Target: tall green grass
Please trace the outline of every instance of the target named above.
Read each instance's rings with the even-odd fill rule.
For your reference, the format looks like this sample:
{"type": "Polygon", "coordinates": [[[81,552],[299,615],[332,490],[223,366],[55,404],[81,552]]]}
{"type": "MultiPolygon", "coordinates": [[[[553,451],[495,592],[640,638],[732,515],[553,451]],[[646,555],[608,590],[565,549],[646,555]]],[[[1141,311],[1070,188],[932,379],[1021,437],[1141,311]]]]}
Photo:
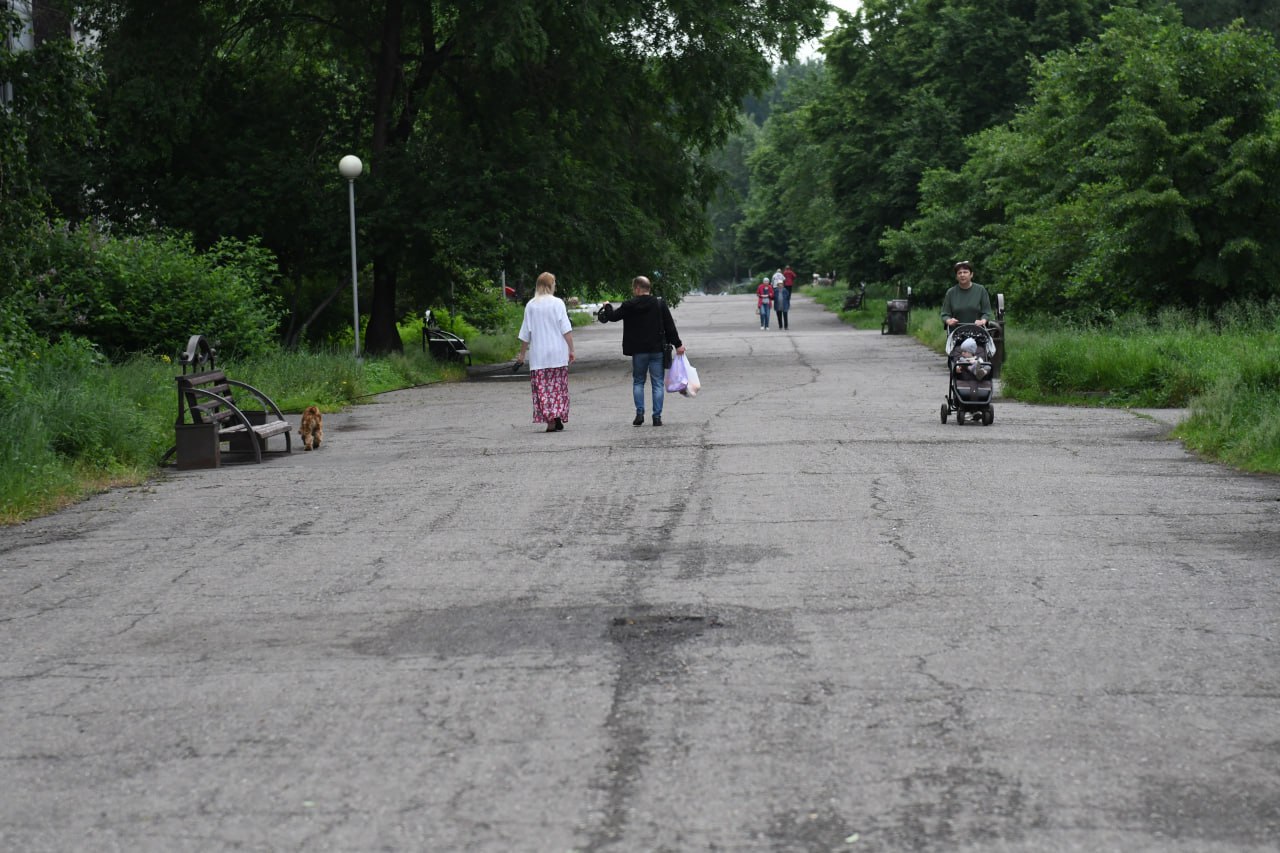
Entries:
{"type": "MultiPolygon", "coordinates": [[[[901,298],[896,288],[885,284],[874,283],[868,284],[861,307],[846,310],[843,306],[852,291],[844,288],[805,285],[799,291],[812,298],[828,310],[838,315],[843,322],[860,329],[880,329],[886,318],[888,300],[901,298]]],[[[925,324],[924,314],[937,319],[937,310],[921,312],[917,310],[911,313],[909,320],[911,330],[923,329],[925,324]]]]}
{"type": "MultiPolygon", "coordinates": [[[[1205,456],[1248,471],[1280,473],[1280,299],[1268,302],[1230,304],[1213,315],[1168,309],[1157,316],[1116,315],[1094,323],[1062,322],[1053,317],[1008,315],[1003,329],[1006,360],[1002,370],[1001,395],[1031,403],[1139,408],[1187,408],[1190,416],[1173,431],[1188,447],[1205,456]]],[[[885,299],[897,296],[880,286],[869,286],[862,309],[843,311],[847,290],[814,288],[805,292],[858,328],[877,328],[884,319],[885,299]]],[[[941,353],[947,337],[935,306],[913,306],[908,332],[941,353]]]]}
{"type": "MultiPolygon", "coordinates": [[[[112,365],[86,340],[68,337],[55,344],[10,336],[15,344],[4,353],[20,355],[0,375],[0,525],[41,515],[107,486],[140,482],[155,474],[159,462],[173,442],[177,405],[174,378],[181,370],[169,357],[140,356],[112,365]]],[[[252,357],[217,362],[229,376],[262,390],[286,412],[296,414],[310,404],[334,412],[382,392],[465,377],[464,365],[438,362],[422,350],[422,317],[409,317],[398,326],[405,352],[382,357],[352,358],[352,334],[317,352],[274,350],[252,357]]],[[[517,334],[523,314],[522,305],[502,304],[488,315],[499,328],[483,332],[444,310],[435,312],[441,326],[463,337],[477,365],[511,360],[518,349],[517,334]]],[[[595,321],[589,314],[570,315],[576,325],[595,321]]]]}
{"type": "MultiPolygon", "coordinates": [[[[1166,311],[1154,319],[1131,315],[1109,318],[1105,324],[1060,324],[1049,318],[1010,319],[1004,329],[1007,359],[1002,372],[1001,394],[1025,402],[1136,408],[1188,408],[1191,414],[1173,433],[1198,453],[1245,470],[1280,473],[1280,299],[1269,303],[1231,305],[1212,317],[1190,312],[1166,311]]],[[[922,328],[920,337],[941,351],[945,336],[938,324],[922,328]]]]}
{"type": "Polygon", "coordinates": [[[117,368],[109,365],[84,341],[69,338],[31,352],[31,357],[14,366],[15,377],[0,398],[0,521],[11,522],[48,511],[87,492],[115,482],[136,481],[152,471],[163,448],[164,435],[171,435],[175,404],[172,378],[158,361],[139,361],[117,368]]]}
{"type": "MultiPolygon", "coordinates": [[[[0,523],[12,523],[43,514],[108,486],[141,482],[154,474],[161,458],[173,442],[177,405],[174,378],[181,369],[166,358],[136,357],[124,363],[108,364],[84,341],[70,339],[42,348],[15,367],[15,376],[0,398],[0,523]]],[[[379,392],[462,377],[463,367],[440,363],[411,348],[405,354],[355,361],[349,353],[311,353],[278,351],[238,362],[218,363],[230,376],[261,389],[289,414],[313,404],[332,412],[379,392]]]]}
{"type": "MultiPolygon", "coordinates": [[[[1002,375],[1002,395],[1031,402],[1140,407],[1190,407],[1190,416],[1174,433],[1194,450],[1246,470],[1280,473],[1280,301],[1268,304],[1232,306],[1213,318],[1169,312],[1155,320],[1118,316],[1105,325],[1062,325],[1045,318],[1011,319],[1005,329],[1007,358],[1002,375]]],[[[109,485],[140,482],[153,475],[161,456],[172,443],[177,406],[173,378],[180,370],[165,358],[138,357],[121,364],[109,364],[82,339],[37,346],[18,363],[10,365],[0,389],[0,523],[11,523],[42,514],[109,485]]],[[[461,366],[438,363],[420,351],[420,328],[416,347],[409,330],[404,355],[355,361],[348,352],[272,352],[252,359],[222,364],[230,375],[264,390],[287,412],[296,413],[311,403],[331,412],[383,391],[462,377],[461,366]]],[[[847,291],[808,287],[804,291],[862,328],[878,328],[884,318],[885,300],[896,295],[870,288],[863,308],[846,312],[842,307],[847,291]]],[[[510,360],[518,347],[514,328],[487,333],[473,332],[466,342],[478,364],[510,360]]],[[[941,352],[945,337],[935,309],[916,307],[912,312],[909,332],[941,352]]],[[[589,314],[575,315],[574,324],[594,322],[589,314]]]]}

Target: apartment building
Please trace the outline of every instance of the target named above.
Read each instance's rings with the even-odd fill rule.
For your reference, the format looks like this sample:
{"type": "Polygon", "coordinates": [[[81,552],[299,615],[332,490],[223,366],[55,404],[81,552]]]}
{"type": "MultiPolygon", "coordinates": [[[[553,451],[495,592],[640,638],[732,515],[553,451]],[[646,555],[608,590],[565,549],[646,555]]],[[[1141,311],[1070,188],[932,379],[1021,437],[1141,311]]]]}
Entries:
{"type": "MultiPolygon", "coordinates": [[[[4,33],[4,49],[9,52],[29,50],[51,38],[69,36],[73,38],[77,37],[72,21],[57,0],[0,0],[0,10],[16,15],[19,23],[15,29],[6,29],[4,33]]],[[[12,81],[4,81],[0,86],[0,103],[8,104],[12,99],[12,81]]]]}

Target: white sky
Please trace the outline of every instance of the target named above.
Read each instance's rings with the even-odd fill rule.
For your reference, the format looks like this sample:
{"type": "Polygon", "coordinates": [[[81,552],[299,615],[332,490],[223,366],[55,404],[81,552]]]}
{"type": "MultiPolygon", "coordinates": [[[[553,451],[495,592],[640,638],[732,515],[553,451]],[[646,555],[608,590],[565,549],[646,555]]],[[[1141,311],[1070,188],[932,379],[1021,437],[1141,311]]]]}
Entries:
{"type": "MultiPolygon", "coordinates": [[[[819,45],[817,41],[812,41],[801,47],[797,57],[798,62],[817,57],[819,45]]],[[[832,5],[849,12],[856,10],[860,5],[860,0],[828,0],[832,5]]],[[[828,17],[826,24],[826,31],[833,29],[838,19],[834,13],[828,17]]]]}

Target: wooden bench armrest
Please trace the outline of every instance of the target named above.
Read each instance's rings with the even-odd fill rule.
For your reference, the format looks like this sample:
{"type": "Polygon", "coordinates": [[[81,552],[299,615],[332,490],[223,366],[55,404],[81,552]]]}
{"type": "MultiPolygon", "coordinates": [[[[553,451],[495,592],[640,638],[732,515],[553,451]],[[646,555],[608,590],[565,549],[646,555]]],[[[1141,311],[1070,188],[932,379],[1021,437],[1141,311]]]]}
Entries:
{"type": "Polygon", "coordinates": [[[227,378],[226,381],[229,385],[244,389],[248,391],[273,412],[278,420],[285,420],[284,416],[275,402],[263,392],[255,387],[243,382],[227,378]]]}

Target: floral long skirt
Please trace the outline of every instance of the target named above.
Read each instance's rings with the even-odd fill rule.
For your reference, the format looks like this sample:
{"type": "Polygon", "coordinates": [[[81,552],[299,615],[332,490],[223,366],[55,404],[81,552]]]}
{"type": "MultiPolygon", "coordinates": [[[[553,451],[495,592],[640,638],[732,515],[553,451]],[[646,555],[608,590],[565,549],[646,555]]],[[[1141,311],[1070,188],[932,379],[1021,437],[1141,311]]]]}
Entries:
{"type": "Polygon", "coordinates": [[[530,370],[530,381],[532,396],[534,423],[548,423],[558,418],[563,422],[568,422],[569,410],[568,366],[530,370]]]}

